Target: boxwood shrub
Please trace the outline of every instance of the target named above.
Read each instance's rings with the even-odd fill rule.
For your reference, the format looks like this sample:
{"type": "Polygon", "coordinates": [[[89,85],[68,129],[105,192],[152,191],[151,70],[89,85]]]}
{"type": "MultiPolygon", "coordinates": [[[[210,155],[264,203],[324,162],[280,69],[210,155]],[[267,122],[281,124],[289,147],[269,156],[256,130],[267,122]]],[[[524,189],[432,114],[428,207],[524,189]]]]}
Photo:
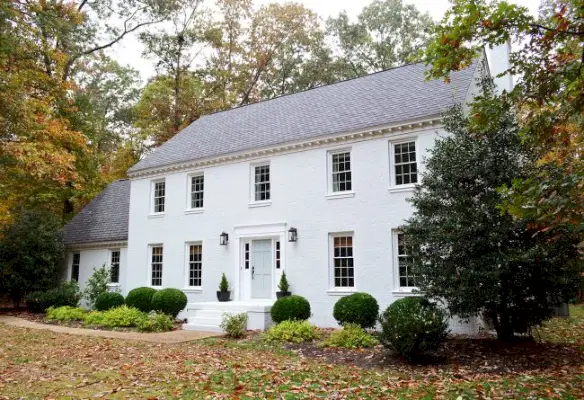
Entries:
{"type": "Polygon", "coordinates": [[[273,322],[278,323],[291,320],[306,320],[310,318],[311,312],[310,303],[303,296],[293,295],[292,296],[284,297],[277,300],[271,308],[271,315],[273,322]]]}
{"type": "Polygon", "coordinates": [[[55,307],[55,308],[64,306],[77,307],[82,296],[76,281],[68,281],[60,284],[58,287],[44,291],[38,291],[29,293],[26,298],[27,306],[31,312],[38,313],[43,312],[50,307],[55,307]]]}
{"type": "Polygon", "coordinates": [[[120,294],[115,292],[103,292],[96,297],[94,305],[94,308],[99,311],[105,311],[117,307],[124,305],[125,303],[124,297],[120,294]]]}
{"type": "Polygon", "coordinates": [[[157,291],[152,297],[152,306],[153,310],[162,312],[173,317],[177,316],[179,312],[185,308],[187,304],[187,297],[180,289],[168,288],[157,291]]]}
{"type": "Polygon", "coordinates": [[[408,297],[393,302],[383,313],[380,317],[382,331],[380,335],[380,341],[386,347],[409,359],[413,359],[423,355],[428,352],[438,349],[446,339],[448,326],[446,314],[442,309],[425,299],[417,297],[408,297]]]}
{"type": "Polygon", "coordinates": [[[133,307],[138,309],[144,312],[149,312],[153,310],[152,305],[152,298],[156,291],[155,289],[147,287],[138,287],[130,291],[126,297],[125,303],[129,307],[133,307]]]}
{"type": "Polygon", "coordinates": [[[334,306],[333,315],[339,324],[343,325],[348,323],[357,324],[364,328],[371,328],[375,326],[379,313],[379,305],[374,297],[366,293],[355,293],[338,300],[334,306]]]}

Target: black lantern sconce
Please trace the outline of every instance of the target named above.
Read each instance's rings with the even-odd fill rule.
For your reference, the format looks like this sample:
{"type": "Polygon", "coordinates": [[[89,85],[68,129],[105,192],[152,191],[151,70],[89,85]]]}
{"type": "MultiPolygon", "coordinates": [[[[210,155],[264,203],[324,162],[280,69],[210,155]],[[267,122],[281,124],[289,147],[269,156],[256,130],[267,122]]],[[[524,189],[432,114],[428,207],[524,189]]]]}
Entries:
{"type": "Polygon", "coordinates": [[[297,229],[293,227],[290,227],[289,231],[288,229],[288,241],[291,242],[296,242],[298,237],[297,229]]]}
{"type": "Polygon", "coordinates": [[[222,232],[220,235],[220,245],[225,246],[228,244],[228,234],[226,232],[222,232]]]}

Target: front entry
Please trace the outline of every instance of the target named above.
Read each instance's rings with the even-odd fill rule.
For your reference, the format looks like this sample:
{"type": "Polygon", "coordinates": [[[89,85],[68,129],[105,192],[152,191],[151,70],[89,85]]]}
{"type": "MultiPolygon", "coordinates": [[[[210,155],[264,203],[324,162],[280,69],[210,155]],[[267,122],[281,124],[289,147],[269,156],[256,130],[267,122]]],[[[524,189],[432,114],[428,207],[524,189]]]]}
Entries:
{"type": "Polygon", "coordinates": [[[252,255],[251,259],[252,263],[252,298],[271,298],[272,284],[272,271],[273,267],[272,244],[272,240],[268,239],[269,240],[252,240],[252,255]]]}

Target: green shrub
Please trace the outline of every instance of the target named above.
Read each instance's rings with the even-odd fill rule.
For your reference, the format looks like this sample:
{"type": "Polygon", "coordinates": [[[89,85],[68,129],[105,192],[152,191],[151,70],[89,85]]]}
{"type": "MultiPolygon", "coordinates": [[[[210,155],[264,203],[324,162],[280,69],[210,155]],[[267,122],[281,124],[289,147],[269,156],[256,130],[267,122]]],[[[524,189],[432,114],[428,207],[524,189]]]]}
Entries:
{"type": "Polygon", "coordinates": [[[283,271],[279,282],[278,287],[281,292],[289,292],[289,284],[285,271],[283,271]]]}
{"type": "Polygon", "coordinates": [[[46,318],[50,320],[67,321],[84,320],[87,314],[82,308],[67,306],[57,307],[59,308],[49,307],[47,310],[46,318]]]}
{"type": "Polygon", "coordinates": [[[390,305],[380,317],[380,321],[382,329],[380,340],[383,345],[410,359],[414,358],[439,348],[446,338],[448,325],[445,312],[434,304],[425,299],[417,297],[408,297],[396,301],[390,305]]]}
{"type": "Polygon", "coordinates": [[[293,296],[283,297],[275,302],[271,309],[271,314],[272,320],[276,323],[291,320],[306,320],[310,318],[311,312],[310,303],[303,297],[296,295],[291,295],[293,296]]]}
{"type": "Polygon", "coordinates": [[[168,288],[157,291],[152,297],[152,306],[153,310],[162,312],[176,318],[179,312],[185,308],[187,304],[187,296],[180,289],[168,288]]]}
{"type": "Polygon", "coordinates": [[[85,324],[106,327],[137,327],[144,319],[148,318],[148,315],[135,308],[124,306],[120,307],[114,308],[107,311],[95,311],[88,313],[85,319],[85,324]]]}
{"type": "Polygon", "coordinates": [[[144,312],[149,312],[153,310],[152,305],[152,296],[156,293],[155,289],[147,287],[140,287],[134,289],[129,292],[126,298],[125,302],[128,307],[133,307],[138,309],[144,312]]]}
{"type": "Polygon", "coordinates": [[[39,291],[28,294],[26,298],[28,307],[31,312],[43,312],[50,307],[55,307],[55,308],[64,306],[77,307],[82,296],[76,281],[67,281],[62,283],[56,288],[45,291],[39,291]]]}
{"type": "Polygon", "coordinates": [[[318,331],[316,327],[312,325],[307,321],[296,321],[286,320],[270,328],[264,335],[264,339],[268,342],[279,341],[283,341],[295,343],[299,343],[313,340],[318,338],[318,331]]]}
{"type": "Polygon", "coordinates": [[[222,276],[219,286],[219,291],[220,291],[224,292],[229,291],[229,284],[227,279],[225,273],[223,273],[222,276]]]}
{"type": "Polygon", "coordinates": [[[137,326],[138,330],[142,332],[163,332],[173,330],[175,326],[175,320],[170,316],[166,314],[162,313],[155,312],[151,312],[148,316],[140,321],[137,326]]]}
{"type": "Polygon", "coordinates": [[[378,340],[370,334],[364,331],[364,329],[358,324],[348,323],[344,325],[342,329],[334,331],[323,341],[322,345],[325,347],[361,348],[365,348],[372,347],[380,343],[378,340]]]}
{"type": "Polygon", "coordinates": [[[245,336],[246,329],[247,327],[248,317],[247,313],[232,314],[224,313],[220,326],[226,333],[228,337],[233,338],[241,338],[245,336]]]}
{"type": "Polygon", "coordinates": [[[110,276],[110,270],[104,265],[98,268],[94,268],[91,276],[87,279],[86,286],[83,293],[90,307],[95,307],[95,302],[98,296],[108,291],[108,285],[111,279],[110,276]]]}
{"type": "Polygon", "coordinates": [[[114,292],[104,292],[99,294],[95,300],[94,308],[99,311],[105,311],[117,307],[124,305],[125,301],[123,296],[121,294],[114,292]]]}
{"type": "Polygon", "coordinates": [[[364,328],[371,328],[375,326],[379,313],[379,307],[375,298],[367,293],[355,293],[342,298],[337,301],[334,307],[333,314],[334,318],[342,325],[349,323],[357,324],[364,328]]]}

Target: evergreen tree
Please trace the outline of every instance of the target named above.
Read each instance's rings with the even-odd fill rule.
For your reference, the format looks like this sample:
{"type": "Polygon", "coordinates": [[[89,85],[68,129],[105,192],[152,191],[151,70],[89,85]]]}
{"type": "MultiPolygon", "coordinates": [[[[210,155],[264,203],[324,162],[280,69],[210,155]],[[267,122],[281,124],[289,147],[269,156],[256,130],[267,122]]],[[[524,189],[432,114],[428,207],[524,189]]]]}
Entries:
{"type": "Polygon", "coordinates": [[[516,219],[500,209],[501,187],[525,178],[533,165],[534,155],[521,139],[514,112],[514,106],[506,97],[498,97],[493,94],[492,82],[483,84],[483,95],[477,98],[466,115],[460,106],[453,108],[445,117],[445,130],[451,134],[438,140],[427,161],[422,183],[416,190],[411,202],[416,210],[403,229],[412,255],[412,270],[417,277],[420,290],[429,298],[444,301],[452,314],[465,317],[482,314],[492,321],[499,339],[509,339],[516,333],[527,332],[550,316],[550,308],[566,300],[577,283],[581,265],[575,245],[579,239],[568,232],[552,239],[550,232],[542,232],[533,228],[528,221],[516,219]]]}

